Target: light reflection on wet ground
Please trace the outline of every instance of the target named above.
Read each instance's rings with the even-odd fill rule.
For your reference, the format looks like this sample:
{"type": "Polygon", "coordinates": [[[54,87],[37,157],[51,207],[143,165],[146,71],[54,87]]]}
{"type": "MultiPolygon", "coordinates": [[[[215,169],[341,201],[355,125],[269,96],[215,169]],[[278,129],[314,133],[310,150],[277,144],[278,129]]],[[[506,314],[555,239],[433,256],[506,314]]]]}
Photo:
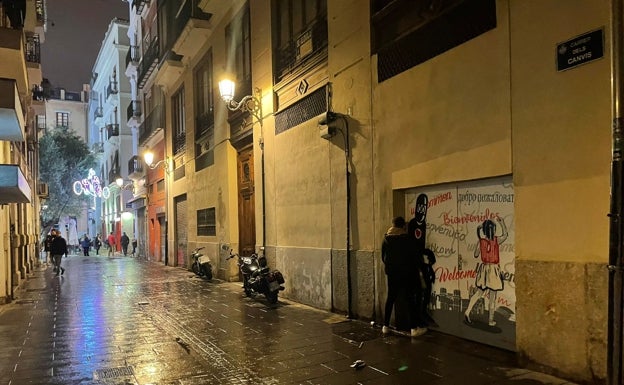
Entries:
{"type": "MultiPolygon", "coordinates": [[[[539,384],[530,375],[535,373],[513,367],[513,354],[435,333],[430,333],[417,339],[393,336],[383,338],[380,331],[363,322],[346,320],[342,317],[282,300],[277,305],[270,305],[262,298],[252,299],[244,297],[239,283],[207,282],[184,270],[141,261],[128,257],[72,257],[62,260],[67,272],[62,276],[54,277],[51,269],[38,270],[19,293],[20,300],[0,308],[0,385],[45,384],[186,384],[457,384],[539,384]],[[349,367],[358,358],[367,364],[361,370],[349,367]]],[[[559,385],[566,381],[539,375],[559,385]]]]}

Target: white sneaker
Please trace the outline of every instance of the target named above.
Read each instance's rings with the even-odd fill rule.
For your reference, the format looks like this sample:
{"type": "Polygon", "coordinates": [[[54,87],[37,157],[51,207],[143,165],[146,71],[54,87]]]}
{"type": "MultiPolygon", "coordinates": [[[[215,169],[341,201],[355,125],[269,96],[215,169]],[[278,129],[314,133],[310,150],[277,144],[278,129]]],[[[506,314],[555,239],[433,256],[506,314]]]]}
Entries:
{"type": "Polygon", "coordinates": [[[383,334],[387,334],[390,333],[390,330],[388,326],[383,326],[382,328],[382,332],[383,334]]]}
{"type": "Polygon", "coordinates": [[[417,337],[425,334],[428,330],[429,329],[425,328],[417,327],[419,328],[415,328],[411,329],[411,337],[417,337]]]}

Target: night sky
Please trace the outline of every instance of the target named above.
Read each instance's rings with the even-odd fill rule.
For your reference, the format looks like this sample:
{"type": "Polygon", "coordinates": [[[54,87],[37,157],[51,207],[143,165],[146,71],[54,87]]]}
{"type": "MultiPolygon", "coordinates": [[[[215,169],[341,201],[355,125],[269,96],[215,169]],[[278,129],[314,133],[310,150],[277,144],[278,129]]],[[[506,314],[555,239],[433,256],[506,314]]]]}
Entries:
{"type": "Polygon", "coordinates": [[[90,83],[92,69],[111,20],[116,17],[128,20],[129,16],[128,3],[117,0],[47,0],[48,27],[44,42],[41,46],[43,76],[51,82],[53,87],[62,87],[69,91],[81,91],[84,84],[90,83]]]}

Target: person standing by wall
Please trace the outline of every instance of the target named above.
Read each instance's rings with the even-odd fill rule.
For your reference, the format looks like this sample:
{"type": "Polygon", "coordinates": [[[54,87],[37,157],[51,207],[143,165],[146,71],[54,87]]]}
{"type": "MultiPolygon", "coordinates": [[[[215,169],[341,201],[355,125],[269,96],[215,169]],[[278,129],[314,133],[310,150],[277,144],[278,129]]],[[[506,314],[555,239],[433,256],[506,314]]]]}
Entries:
{"type": "MultiPolygon", "coordinates": [[[[54,238],[53,232],[56,230],[52,229],[48,234],[45,239],[44,242],[44,250],[46,253],[46,265],[48,262],[54,264],[53,260],[51,259],[51,255],[50,250],[51,244],[54,238]]],[[[56,271],[56,266],[54,269],[55,273],[56,271]]]]}
{"type": "Polygon", "coordinates": [[[133,237],[132,241],[132,245],[133,249],[132,250],[132,256],[135,257],[136,255],[136,251],[138,243],[138,242],[136,238],[137,237],[133,237]]]}
{"type": "Polygon", "coordinates": [[[426,333],[427,329],[419,326],[421,326],[420,315],[414,302],[416,295],[415,290],[417,286],[411,283],[414,276],[417,276],[418,268],[415,263],[416,245],[413,237],[407,234],[405,227],[406,223],[404,217],[395,217],[392,222],[392,227],[389,228],[384,237],[381,253],[387,277],[388,290],[384,314],[384,323],[381,331],[385,334],[390,332],[389,324],[392,312],[396,301],[400,296],[404,296],[408,304],[411,332],[411,337],[416,337],[426,333]]]}
{"type": "Polygon", "coordinates": [[[61,235],[59,231],[53,229],[53,235],[54,237],[51,243],[50,250],[51,255],[56,269],[56,276],[64,274],[65,269],[61,265],[61,260],[64,254],[66,257],[68,252],[67,248],[67,244],[65,240],[61,235]]]}

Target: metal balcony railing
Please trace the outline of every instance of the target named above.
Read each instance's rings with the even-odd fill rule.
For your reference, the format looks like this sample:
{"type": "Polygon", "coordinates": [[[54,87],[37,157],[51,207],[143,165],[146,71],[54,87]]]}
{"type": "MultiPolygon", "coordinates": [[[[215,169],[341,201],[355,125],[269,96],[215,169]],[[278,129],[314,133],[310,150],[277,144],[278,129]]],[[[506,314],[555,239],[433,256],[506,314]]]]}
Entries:
{"type": "Polygon", "coordinates": [[[145,142],[148,139],[160,128],[164,128],[165,122],[165,118],[164,109],[161,107],[157,107],[147,114],[147,115],[139,127],[139,145],[142,146],[145,142]]]}
{"type": "Polygon", "coordinates": [[[126,67],[127,67],[132,63],[136,65],[139,63],[140,58],[140,54],[139,47],[137,46],[130,46],[130,47],[126,55],[126,67]]]}
{"type": "MultiPolygon", "coordinates": [[[[163,41],[163,51],[166,52],[170,50],[180,36],[182,32],[191,18],[196,19],[209,20],[212,15],[208,13],[203,12],[199,6],[200,0],[188,0],[183,3],[181,10],[180,8],[177,13],[167,14],[165,22],[167,33],[163,36],[167,37],[167,41],[163,41]]],[[[176,10],[179,8],[179,0],[165,0],[161,3],[173,3],[176,10]]],[[[167,9],[167,4],[159,4],[159,9],[167,9]]],[[[161,13],[159,11],[159,18],[161,17],[161,13]]]]}
{"type": "Polygon", "coordinates": [[[41,23],[45,21],[45,7],[44,0],[35,0],[35,6],[36,20],[41,23]]]}
{"type": "Polygon", "coordinates": [[[305,30],[277,49],[276,56],[277,61],[276,74],[279,82],[288,74],[312,58],[327,52],[328,38],[327,22],[326,15],[322,15],[310,23],[305,30]]]}
{"type": "Polygon", "coordinates": [[[107,134],[107,139],[109,139],[109,141],[112,137],[119,136],[119,124],[108,124],[107,126],[106,124],[107,134]]]}
{"type": "Polygon", "coordinates": [[[43,87],[42,87],[38,85],[34,85],[32,90],[33,100],[36,101],[43,101],[45,98],[43,87]]]}
{"type": "Polygon", "coordinates": [[[212,107],[209,111],[196,117],[196,139],[212,134],[214,130],[214,115],[212,107]]]}
{"type": "Polygon", "coordinates": [[[25,47],[25,53],[26,61],[32,63],[41,63],[40,46],[39,34],[35,34],[31,36],[26,36],[25,47]]]}
{"type": "Polygon", "coordinates": [[[106,95],[107,98],[118,93],[117,81],[110,81],[108,85],[106,95]]]}
{"type": "Polygon", "coordinates": [[[137,100],[132,100],[129,104],[127,110],[127,119],[129,122],[132,118],[136,118],[140,117],[141,113],[141,102],[137,100]]]}
{"type": "Polygon", "coordinates": [[[132,0],[131,7],[133,9],[134,9],[137,15],[141,15],[142,12],[147,2],[147,0],[132,0]]]}
{"type": "Polygon", "coordinates": [[[156,67],[158,63],[159,53],[159,49],[158,38],[154,37],[150,42],[148,47],[144,53],[139,63],[138,72],[138,87],[143,88],[145,84],[156,67]]]}
{"type": "Polygon", "coordinates": [[[137,155],[135,155],[129,160],[128,165],[128,175],[141,174],[143,173],[143,165],[142,158],[137,155]]]}
{"type": "Polygon", "coordinates": [[[173,139],[173,152],[174,154],[178,154],[184,150],[185,150],[186,146],[186,132],[180,132],[175,135],[173,139]]]}

